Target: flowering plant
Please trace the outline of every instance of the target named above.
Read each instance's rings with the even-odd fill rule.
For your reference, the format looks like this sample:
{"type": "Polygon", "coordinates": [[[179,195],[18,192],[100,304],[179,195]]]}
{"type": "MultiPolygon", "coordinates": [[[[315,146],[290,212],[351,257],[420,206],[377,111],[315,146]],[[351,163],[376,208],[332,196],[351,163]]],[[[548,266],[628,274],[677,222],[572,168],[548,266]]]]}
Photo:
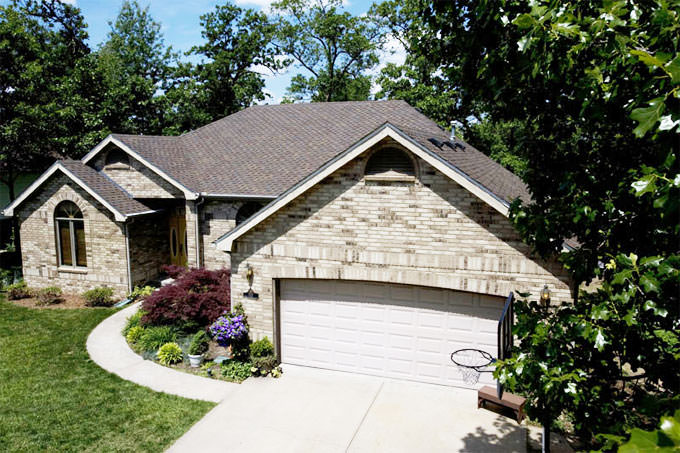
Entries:
{"type": "Polygon", "coordinates": [[[227,346],[234,341],[236,341],[247,337],[248,329],[244,315],[236,314],[224,314],[217,319],[209,328],[211,336],[222,346],[227,346]]]}

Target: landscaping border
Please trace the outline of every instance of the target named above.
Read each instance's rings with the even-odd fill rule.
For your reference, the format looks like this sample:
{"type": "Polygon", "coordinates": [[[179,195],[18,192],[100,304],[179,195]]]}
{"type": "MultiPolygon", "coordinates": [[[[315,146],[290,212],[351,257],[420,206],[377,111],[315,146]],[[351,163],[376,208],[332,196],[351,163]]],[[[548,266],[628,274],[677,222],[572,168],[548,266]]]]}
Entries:
{"type": "Polygon", "coordinates": [[[142,302],[138,302],[118,312],[107,318],[94,328],[88,337],[86,346],[88,353],[93,361],[102,368],[127,380],[154,390],[187,398],[219,403],[237,388],[238,384],[203,377],[174,370],[144,359],[132,350],[121,333],[129,317],[139,309],[142,302]]]}

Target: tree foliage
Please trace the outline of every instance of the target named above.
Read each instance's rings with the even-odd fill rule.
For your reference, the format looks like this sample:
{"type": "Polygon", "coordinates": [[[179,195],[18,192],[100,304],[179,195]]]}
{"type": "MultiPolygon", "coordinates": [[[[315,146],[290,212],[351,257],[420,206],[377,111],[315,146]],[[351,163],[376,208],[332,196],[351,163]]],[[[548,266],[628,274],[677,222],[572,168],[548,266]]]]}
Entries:
{"type": "Polygon", "coordinates": [[[292,97],[299,100],[328,101],[365,100],[370,97],[371,77],[365,72],[378,63],[378,53],[383,41],[383,33],[381,27],[366,17],[353,16],[349,13],[341,11],[342,0],[313,1],[309,0],[282,0],[272,4],[273,11],[277,14],[276,35],[276,45],[280,52],[291,58],[302,68],[309,72],[308,76],[301,74],[294,75],[288,90],[292,97]]]}
{"type": "Polygon", "coordinates": [[[263,77],[257,70],[268,69],[274,72],[282,68],[282,62],[276,59],[276,53],[272,43],[274,28],[264,13],[242,8],[231,4],[225,4],[201,17],[202,35],[206,42],[202,45],[193,47],[189,54],[202,57],[201,62],[195,65],[189,64],[180,65],[166,95],[172,107],[169,111],[166,131],[184,132],[228,115],[265,99],[263,77]]]}
{"type": "Polygon", "coordinates": [[[498,375],[513,390],[529,395],[534,414],[544,419],[566,410],[575,417],[575,425],[587,442],[593,442],[598,431],[619,434],[628,426],[655,424],[667,406],[677,404],[678,382],[675,370],[680,369],[678,243],[678,124],[678,80],[674,77],[678,51],[679,8],[671,2],[588,1],[569,3],[538,1],[529,3],[509,0],[498,2],[457,2],[428,4],[416,2],[429,29],[422,44],[443,74],[460,89],[460,108],[469,113],[483,112],[493,121],[522,121],[527,125],[523,129],[523,155],[528,163],[523,177],[532,193],[532,204],[513,203],[511,216],[523,236],[542,256],[559,255],[571,272],[576,284],[597,279],[598,290],[576,292],[575,302],[546,311],[529,302],[519,303],[516,333],[520,342],[513,358],[499,365],[498,375]],[[574,250],[563,252],[564,238],[574,238],[579,244],[574,250]]]}
{"type": "MultiPolygon", "coordinates": [[[[101,78],[93,69],[94,65],[86,43],[87,35],[83,19],[78,9],[57,0],[32,1],[24,0],[0,7],[0,182],[7,186],[10,201],[16,199],[15,182],[22,173],[41,171],[57,157],[77,157],[98,142],[106,134],[98,113],[99,95],[102,91],[101,78]]],[[[20,236],[14,233],[14,249],[20,251],[20,236]]],[[[16,219],[12,228],[17,230],[16,219]]]]}
{"type": "Polygon", "coordinates": [[[151,17],[148,6],[143,9],[136,0],[125,0],[122,5],[116,20],[109,23],[111,27],[107,40],[97,52],[99,68],[104,79],[106,88],[102,102],[102,111],[104,121],[111,130],[119,133],[148,134],[160,134],[163,128],[163,120],[166,107],[165,98],[158,92],[169,77],[174,56],[170,47],[165,46],[160,24],[151,17]]]}
{"type": "Polygon", "coordinates": [[[454,71],[444,71],[446,64],[433,56],[437,54],[438,41],[435,30],[427,23],[422,12],[426,3],[419,0],[389,0],[373,5],[368,16],[383,29],[389,38],[396,40],[407,50],[404,64],[387,63],[376,78],[376,82],[380,87],[375,99],[399,99],[407,101],[411,106],[418,108],[426,115],[437,122],[443,127],[448,127],[453,120],[463,122],[474,113],[469,110],[462,109],[460,98],[460,88],[453,75],[458,74],[454,71]]]}

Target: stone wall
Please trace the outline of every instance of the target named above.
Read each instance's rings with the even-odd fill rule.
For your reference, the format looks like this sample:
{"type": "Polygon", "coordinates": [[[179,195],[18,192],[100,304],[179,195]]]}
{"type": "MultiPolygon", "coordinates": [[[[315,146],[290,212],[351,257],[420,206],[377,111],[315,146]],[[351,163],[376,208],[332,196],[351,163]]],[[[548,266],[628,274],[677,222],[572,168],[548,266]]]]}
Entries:
{"type": "Polygon", "coordinates": [[[112,149],[117,149],[113,144],[108,149],[104,150],[97,155],[89,164],[95,168],[105,174],[135,198],[183,198],[183,193],[140,162],[129,155],[130,165],[121,164],[105,165],[107,152],[112,149]]]}
{"type": "Polygon", "coordinates": [[[130,248],[131,270],[133,285],[142,285],[148,281],[154,279],[159,275],[161,265],[170,264],[168,214],[164,213],[136,218],[129,224],[130,238],[130,248]]]}
{"type": "Polygon", "coordinates": [[[91,288],[104,285],[112,287],[118,296],[126,294],[128,288],[126,258],[125,237],[122,225],[114,221],[108,210],[63,174],[57,172],[25,202],[17,210],[20,227],[23,272],[25,280],[30,287],[39,288],[55,285],[61,287],[64,292],[80,293],[91,288]],[[62,200],[70,200],[80,207],[84,217],[87,265],[86,269],[62,267],[58,266],[56,231],[54,221],[54,209],[62,200]]]}
{"type": "Polygon", "coordinates": [[[387,282],[428,286],[501,296],[505,297],[513,290],[527,291],[537,295],[544,284],[549,284],[555,302],[571,300],[568,274],[557,262],[546,262],[531,256],[529,247],[521,241],[508,219],[423,161],[418,162],[419,176],[415,182],[386,182],[366,181],[363,175],[365,155],[345,166],[236,241],[231,255],[233,303],[242,302],[248,313],[254,339],[266,335],[273,339],[273,279],[284,278],[337,279],[387,282]],[[256,273],[253,290],[259,294],[259,300],[245,299],[242,295],[249,288],[244,273],[250,264],[256,273]]]}

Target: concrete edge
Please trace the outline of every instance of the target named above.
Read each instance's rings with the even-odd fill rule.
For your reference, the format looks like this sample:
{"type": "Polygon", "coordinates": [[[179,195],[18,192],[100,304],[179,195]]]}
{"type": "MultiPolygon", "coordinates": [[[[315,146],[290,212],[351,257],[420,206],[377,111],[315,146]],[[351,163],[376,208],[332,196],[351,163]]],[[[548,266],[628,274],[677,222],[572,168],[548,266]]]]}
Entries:
{"type": "Polygon", "coordinates": [[[100,367],[126,380],[149,388],[155,391],[188,398],[218,403],[238,388],[238,384],[231,383],[190,374],[168,368],[151,361],[144,359],[132,350],[121,333],[129,317],[137,311],[141,303],[136,303],[111,315],[94,328],[87,338],[86,347],[90,358],[100,367]]]}

